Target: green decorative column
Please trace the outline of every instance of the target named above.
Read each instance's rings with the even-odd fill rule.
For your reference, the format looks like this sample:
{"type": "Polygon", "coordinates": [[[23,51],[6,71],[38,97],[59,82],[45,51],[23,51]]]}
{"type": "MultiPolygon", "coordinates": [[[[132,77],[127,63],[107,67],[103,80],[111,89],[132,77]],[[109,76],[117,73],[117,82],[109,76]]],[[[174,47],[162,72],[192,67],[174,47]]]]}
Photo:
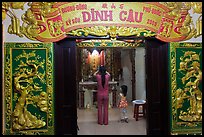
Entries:
{"type": "Polygon", "coordinates": [[[170,126],[171,134],[176,135],[193,135],[202,134],[202,43],[171,43],[169,49],[170,47],[169,54],[169,64],[170,92],[170,122],[171,122],[170,126]]]}
{"type": "Polygon", "coordinates": [[[4,43],[4,85],[3,98],[4,102],[3,111],[4,116],[3,123],[3,130],[5,135],[54,135],[54,104],[53,69],[53,43],[4,43]]]}

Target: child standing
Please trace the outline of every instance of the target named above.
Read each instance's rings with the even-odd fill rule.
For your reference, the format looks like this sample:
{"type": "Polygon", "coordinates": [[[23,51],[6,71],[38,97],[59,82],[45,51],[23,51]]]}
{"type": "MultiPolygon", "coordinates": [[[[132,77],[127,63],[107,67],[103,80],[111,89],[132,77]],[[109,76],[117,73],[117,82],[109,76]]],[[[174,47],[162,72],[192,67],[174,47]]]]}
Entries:
{"type": "Polygon", "coordinates": [[[125,122],[128,123],[128,118],[127,111],[128,103],[126,99],[127,91],[127,86],[126,85],[122,85],[120,89],[121,91],[120,96],[120,100],[118,106],[120,110],[120,115],[121,113],[120,120],[121,122],[125,122]]]}

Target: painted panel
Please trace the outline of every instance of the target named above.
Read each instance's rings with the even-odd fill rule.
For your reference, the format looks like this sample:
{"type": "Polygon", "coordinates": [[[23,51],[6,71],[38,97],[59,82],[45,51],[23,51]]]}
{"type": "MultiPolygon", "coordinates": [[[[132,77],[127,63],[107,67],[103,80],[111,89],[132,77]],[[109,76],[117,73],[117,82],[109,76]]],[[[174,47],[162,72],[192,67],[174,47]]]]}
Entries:
{"type": "Polygon", "coordinates": [[[184,135],[193,134],[202,134],[202,43],[170,43],[170,58],[169,62],[170,84],[170,100],[171,104],[170,109],[170,126],[171,134],[186,134],[184,135]]]}
{"type": "Polygon", "coordinates": [[[3,109],[4,113],[3,130],[5,135],[43,135],[54,135],[54,107],[53,72],[53,43],[4,43],[5,50],[4,55],[4,90],[3,94],[4,105],[3,109]]]}

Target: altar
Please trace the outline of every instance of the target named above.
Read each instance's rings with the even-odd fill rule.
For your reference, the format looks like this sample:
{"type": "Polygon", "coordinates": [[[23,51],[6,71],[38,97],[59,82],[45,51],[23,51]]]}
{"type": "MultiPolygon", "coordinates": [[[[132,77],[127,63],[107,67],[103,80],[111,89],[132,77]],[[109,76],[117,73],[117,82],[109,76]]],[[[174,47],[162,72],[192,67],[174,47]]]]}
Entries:
{"type": "Polygon", "coordinates": [[[79,46],[77,52],[78,57],[77,64],[78,68],[77,73],[77,101],[78,108],[92,108],[97,107],[97,85],[96,78],[93,74],[97,71],[98,67],[104,65],[106,69],[110,74],[111,75],[109,83],[109,108],[118,106],[117,105],[117,94],[118,96],[117,88],[119,77],[122,77],[121,61],[120,57],[121,52],[119,49],[107,48],[104,49],[99,47],[99,48],[88,47],[84,48],[79,46]]]}
{"type": "MultiPolygon", "coordinates": [[[[97,96],[96,98],[97,92],[97,82],[93,81],[87,81],[83,82],[79,82],[79,108],[90,108],[97,107],[97,96]]],[[[116,102],[117,104],[117,89],[116,87],[118,83],[117,81],[109,81],[109,108],[115,107],[117,106],[116,102]]]]}

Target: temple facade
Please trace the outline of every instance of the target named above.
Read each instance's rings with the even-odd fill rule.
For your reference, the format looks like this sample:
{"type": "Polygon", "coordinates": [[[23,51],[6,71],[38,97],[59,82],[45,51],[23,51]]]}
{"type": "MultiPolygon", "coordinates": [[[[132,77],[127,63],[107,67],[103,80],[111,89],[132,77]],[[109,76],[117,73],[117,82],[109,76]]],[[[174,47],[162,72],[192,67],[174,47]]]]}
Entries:
{"type": "Polygon", "coordinates": [[[93,74],[102,64],[112,76],[109,82],[109,109],[117,108],[119,87],[122,85],[128,85],[127,101],[131,104],[132,100],[146,100],[146,135],[202,135],[202,2],[84,2],[2,2],[2,61],[1,65],[2,81],[2,92],[1,96],[2,104],[2,135],[78,135],[78,130],[77,120],[78,118],[77,109],[83,110],[97,107],[97,83],[93,74]]]}

